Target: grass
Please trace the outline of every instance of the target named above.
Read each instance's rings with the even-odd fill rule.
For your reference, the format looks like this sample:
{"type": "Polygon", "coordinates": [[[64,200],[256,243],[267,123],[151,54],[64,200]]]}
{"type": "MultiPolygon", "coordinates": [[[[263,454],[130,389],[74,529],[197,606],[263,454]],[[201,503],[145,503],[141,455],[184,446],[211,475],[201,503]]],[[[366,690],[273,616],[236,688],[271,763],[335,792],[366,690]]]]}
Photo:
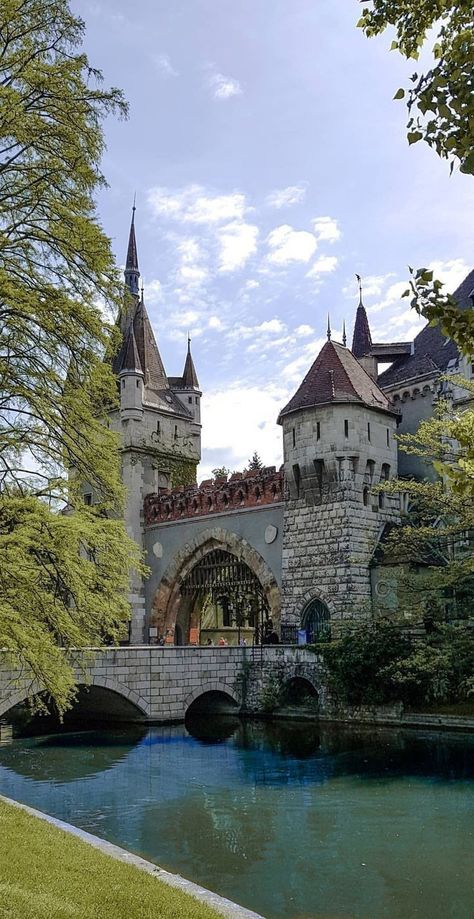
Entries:
{"type": "Polygon", "coordinates": [[[140,870],[106,855],[79,839],[17,808],[0,801],[0,919],[176,919],[217,919],[219,914],[194,898],[171,887],[140,870]]]}

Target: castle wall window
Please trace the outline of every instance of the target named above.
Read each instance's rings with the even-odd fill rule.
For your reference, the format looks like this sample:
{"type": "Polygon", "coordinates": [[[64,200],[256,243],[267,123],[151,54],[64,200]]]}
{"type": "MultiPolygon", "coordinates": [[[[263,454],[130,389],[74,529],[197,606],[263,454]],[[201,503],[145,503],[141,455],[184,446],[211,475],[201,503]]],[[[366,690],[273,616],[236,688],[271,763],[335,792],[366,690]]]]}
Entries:
{"type": "Polygon", "coordinates": [[[160,434],[160,422],[161,421],[157,420],[156,425],[156,432],[159,436],[160,434]]]}
{"type": "Polygon", "coordinates": [[[192,396],[189,396],[188,399],[188,403],[191,404],[192,404],[192,396]]]}
{"type": "Polygon", "coordinates": [[[378,493],[378,505],[380,509],[384,508],[385,504],[385,496],[383,492],[378,493]]]}
{"type": "Polygon", "coordinates": [[[296,445],[296,431],[294,427],[292,430],[292,444],[294,448],[296,445]]]}
{"type": "Polygon", "coordinates": [[[178,436],[178,427],[179,426],[175,425],[174,432],[174,439],[177,440],[178,436]]]}
{"type": "Polygon", "coordinates": [[[126,388],[125,387],[125,381],[126,380],[122,379],[122,389],[126,388]]]}
{"type": "Polygon", "coordinates": [[[314,460],[314,466],[319,490],[321,493],[322,489],[323,481],[325,473],[325,467],[324,460],[320,459],[314,460]]]}
{"type": "Polygon", "coordinates": [[[293,467],[293,474],[296,492],[296,496],[300,498],[301,478],[300,466],[296,463],[293,467]]]}
{"type": "Polygon", "coordinates": [[[365,476],[365,480],[367,484],[372,484],[374,476],[375,470],[375,460],[368,460],[366,466],[365,476]]]}
{"type": "Polygon", "coordinates": [[[316,427],[316,436],[317,440],[320,440],[321,430],[320,423],[318,420],[316,427]]]}
{"type": "Polygon", "coordinates": [[[92,494],[90,493],[85,493],[83,496],[83,501],[86,506],[92,506],[92,494]]]}
{"type": "Polygon", "coordinates": [[[364,487],[363,492],[363,502],[364,506],[368,506],[369,500],[369,489],[366,487],[364,487]]]}
{"type": "Polygon", "coordinates": [[[198,405],[198,397],[195,397],[195,404],[198,405]]]}
{"type": "Polygon", "coordinates": [[[390,477],[390,465],[386,463],[383,463],[381,469],[381,480],[384,481],[388,481],[390,477]]]}
{"type": "Polygon", "coordinates": [[[136,381],[136,388],[138,388],[140,384],[140,382],[138,378],[136,381]]]}
{"type": "Polygon", "coordinates": [[[390,435],[389,428],[387,428],[386,431],[386,439],[387,447],[390,446],[390,435]]]}
{"type": "Polygon", "coordinates": [[[344,434],[347,439],[349,435],[349,423],[347,419],[344,422],[344,434]]]}
{"type": "Polygon", "coordinates": [[[367,424],[367,435],[368,441],[370,444],[371,440],[371,426],[369,421],[367,424]]]}

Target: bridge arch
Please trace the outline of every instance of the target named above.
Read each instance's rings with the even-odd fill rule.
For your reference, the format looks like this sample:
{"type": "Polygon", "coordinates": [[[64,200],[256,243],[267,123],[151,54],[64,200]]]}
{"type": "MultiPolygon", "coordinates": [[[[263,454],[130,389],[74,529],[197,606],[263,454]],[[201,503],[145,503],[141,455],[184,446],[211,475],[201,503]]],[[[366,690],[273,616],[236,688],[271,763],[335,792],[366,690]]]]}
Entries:
{"type": "Polygon", "coordinates": [[[192,542],[183,547],[174,557],[165,572],[155,594],[152,610],[151,625],[157,628],[159,634],[174,637],[182,599],[181,588],[186,578],[205,557],[216,550],[222,550],[247,566],[258,581],[264,595],[274,627],[279,631],[281,606],[281,595],[275,576],[267,563],[256,549],[251,546],[245,539],[223,528],[216,527],[205,530],[192,542]]]}
{"type": "Polygon", "coordinates": [[[184,702],[184,709],[185,715],[194,703],[199,701],[204,696],[214,694],[224,696],[232,703],[235,711],[240,710],[241,702],[238,696],[232,688],[227,683],[220,681],[213,681],[201,684],[198,688],[189,693],[184,702]]]}
{"type": "MultiPolygon", "coordinates": [[[[77,676],[79,690],[89,690],[95,688],[106,691],[120,698],[132,711],[133,707],[141,717],[145,719],[149,717],[149,704],[135,692],[119,681],[108,677],[93,676],[90,682],[84,682],[83,674],[77,676]]],[[[38,683],[34,683],[14,693],[0,702],[0,718],[7,714],[10,710],[45,691],[38,683]]],[[[74,703],[70,711],[74,712],[74,703]]],[[[108,713],[104,711],[104,716],[108,713]]]]}

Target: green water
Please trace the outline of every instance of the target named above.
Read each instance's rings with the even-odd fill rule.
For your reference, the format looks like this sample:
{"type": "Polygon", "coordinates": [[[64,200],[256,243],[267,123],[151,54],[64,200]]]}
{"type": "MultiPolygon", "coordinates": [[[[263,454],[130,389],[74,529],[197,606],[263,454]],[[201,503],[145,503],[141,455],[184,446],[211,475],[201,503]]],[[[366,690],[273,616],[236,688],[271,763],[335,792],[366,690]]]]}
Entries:
{"type": "Polygon", "coordinates": [[[3,793],[77,825],[140,854],[273,919],[294,919],[356,917],[362,919],[448,919],[474,919],[474,738],[464,735],[317,727],[304,723],[261,723],[209,716],[185,726],[72,733],[16,740],[0,749],[0,788],[3,793]]]}

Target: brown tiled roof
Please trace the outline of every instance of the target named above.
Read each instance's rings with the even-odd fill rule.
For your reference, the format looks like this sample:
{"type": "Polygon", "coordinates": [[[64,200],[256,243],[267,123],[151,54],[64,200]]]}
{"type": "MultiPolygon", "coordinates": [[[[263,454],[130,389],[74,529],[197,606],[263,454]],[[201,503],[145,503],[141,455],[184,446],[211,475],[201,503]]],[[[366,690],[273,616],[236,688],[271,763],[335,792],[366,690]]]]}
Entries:
{"type": "MultiPolygon", "coordinates": [[[[426,325],[415,338],[413,354],[401,357],[378,377],[378,382],[381,387],[391,387],[428,374],[436,374],[446,371],[450,362],[459,358],[459,352],[457,346],[452,340],[445,337],[438,326],[432,326],[426,325]]],[[[453,296],[461,309],[472,309],[472,302],[470,296],[474,287],[474,269],[468,275],[454,293],[453,296]]]]}
{"type": "Polygon", "coordinates": [[[367,314],[364,306],[361,301],[357,309],[353,335],[352,350],[353,355],[358,358],[363,357],[371,353],[372,346],[372,342],[370,329],[367,314]]]}
{"type": "Polygon", "coordinates": [[[133,323],[131,323],[129,329],[122,351],[122,355],[121,365],[117,372],[128,370],[142,372],[142,368],[136,342],[134,332],[133,323]]]}
{"type": "Polygon", "coordinates": [[[169,388],[166,374],[143,299],[137,305],[133,321],[134,332],[141,364],[145,378],[145,386],[158,391],[169,388]]]}
{"type": "Polygon", "coordinates": [[[183,372],[183,388],[190,388],[199,389],[199,383],[191,353],[190,347],[190,343],[188,340],[188,349],[183,372]]]}
{"type": "Polygon", "coordinates": [[[328,403],[347,402],[360,403],[387,411],[391,411],[388,399],[350,351],[339,343],[328,341],[323,347],[294,396],[280,413],[278,420],[280,424],[283,416],[297,410],[328,403]]]}

